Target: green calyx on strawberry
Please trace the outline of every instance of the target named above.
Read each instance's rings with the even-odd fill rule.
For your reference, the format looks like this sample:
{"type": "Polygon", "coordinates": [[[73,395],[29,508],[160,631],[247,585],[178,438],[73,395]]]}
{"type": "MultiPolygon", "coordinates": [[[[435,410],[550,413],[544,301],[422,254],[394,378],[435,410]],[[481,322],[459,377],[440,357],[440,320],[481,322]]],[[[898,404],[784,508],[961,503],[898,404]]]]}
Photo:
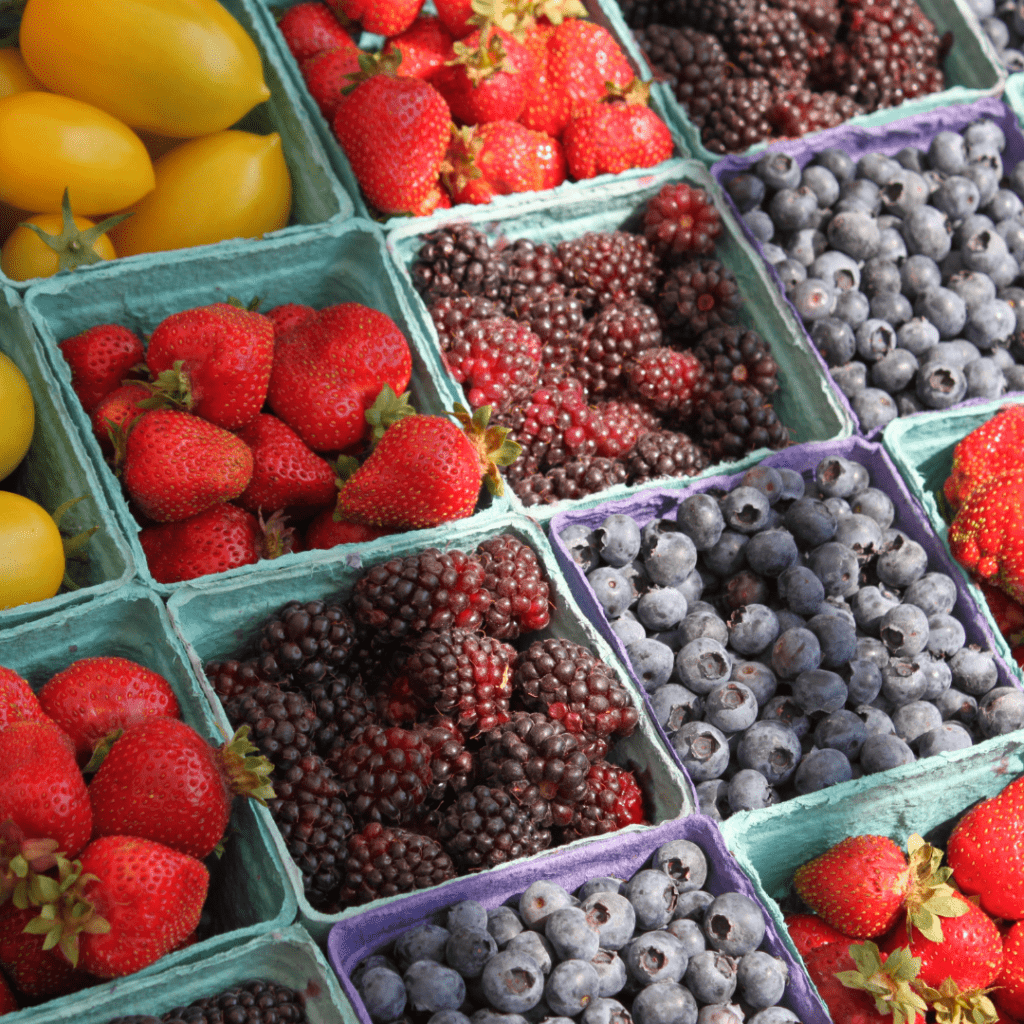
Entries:
{"type": "Polygon", "coordinates": [[[920,968],[920,959],[911,956],[909,950],[902,948],[893,951],[883,962],[879,949],[875,943],[868,941],[863,943],[850,945],[848,951],[857,969],[837,973],[836,977],[844,987],[865,992],[873,998],[876,1010],[883,1015],[891,1014],[894,1024],[913,1024],[919,1014],[923,1016],[929,1007],[912,986],[920,968]]]}
{"type": "Polygon", "coordinates": [[[359,71],[346,76],[348,83],[341,91],[345,95],[351,93],[358,85],[367,80],[378,75],[384,75],[395,78],[402,59],[401,50],[395,49],[390,51],[383,51],[376,53],[361,51],[358,56],[359,71]]]}
{"type": "Polygon", "coordinates": [[[59,861],[65,859],[58,850],[59,843],[53,839],[26,839],[23,830],[10,818],[0,824],[0,906],[10,899],[16,908],[23,910],[33,905],[37,906],[44,902],[51,891],[53,880],[44,874],[58,865],[59,861]]]}
{"type": "Polygon", "coordinates": [[[505,44],[493,25],[484,25],[475,44],[467,43],[461,40],[453,43],[454,57],[446,62],[447,66],[455,67],[462,66],[467,79],[475,87],[497,73],[502,72],[518,74],[520,70],[509,58],[505,44]]]}
{"type": "Polygon", "coordinates": [[[990,989],[961,992],[952,978],[946,978],[937,989],[919,982],[914,986],[931,1007],[935,1014],[936,1024],[993,1024],[1000,1018],[992,1000],[987,997],[990,989]]]}
{"type": "Polygon", "coordinates": [[[955,918],[967,913],[968,907],[948,882],[952,874],[951,867],[940,867],[943,855],[942,851],[926,843],[920,835],[912,834],[907,840],[908,858],[911,874],[911,883],[906,902],[906,919],[908,936],[915,927],[922,935],[934,942],[943,942],[941,918],[955,918]]]}
{"type": "Polygon", "coordinates": [[[264,756],[258,753],[258,747],[249,740],[250,727],[244,724],[235,732],[230,741],[220,749],[219,758],[226,780],[233,793],[251,798],[264,806],[276,796],[269,778],[273,770],[273,764],[264,756]]]}
{"type": "Polygon", "coordinates": [[[365,418],[370,427],[369,442],[371,448],[376,446],[388,428],[405,417],[416,414],[416,410],[410,403],[410,395],[407,391],[398,396],[389,384],[384,384],[377,398],[365,414],[365,418]]]}
{"type": "Polygon", "coordinates": [[[62,198],[62,232],[58,235],[53,235],[28,222],[24,222],[18,225],[32,231],[58,255],[58,271],[72,271],[81,266],[91,265],[102,261],[103,257],[97,254],[93,247],[102,235],[131,215],[133,211],[113,215],[85,230],[79,229],[75,224],[69,197],[69,190],[65,188],[62,198]]]}
{"type": "Polygon", "coordinates": [[[489,425],[492,406],[482,406],[471,413],[462,404],[456,403],[452,415],[478,453],[483,470],[483,482],[490,493],[500,497],[503,493],[503,482],[497,467],[511,465],[522,452],[521,445],[507,437],[510,428],[489,425]]]}
{"type": "Polygon", "coordinates": [[[542,19],[552,25],[557,25],[567,18],[589,18],[589,13],[581,0],[472,0],[473,15],[470,20],[475,25],[482,27],[490,23],[508,32],[520,41],[524,40],[527,31],[542,19]]]}

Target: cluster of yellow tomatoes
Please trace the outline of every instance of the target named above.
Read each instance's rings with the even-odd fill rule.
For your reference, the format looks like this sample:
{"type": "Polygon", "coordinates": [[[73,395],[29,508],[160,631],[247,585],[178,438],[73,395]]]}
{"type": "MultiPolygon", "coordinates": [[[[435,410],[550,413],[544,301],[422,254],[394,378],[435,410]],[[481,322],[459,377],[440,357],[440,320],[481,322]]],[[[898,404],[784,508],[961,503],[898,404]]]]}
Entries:
{"type": "Polygon", "coordinates": [[[20,23],[18,46],[0,49],[0,269],[11,279],[25,280],[101,259],[188,247],[238,237],[257,237],[286,225],[291,205],[291,182],[279,134],[259,135],[230,128],[269,95],[257,45],[217,0],[28,0],[20,23]]]}

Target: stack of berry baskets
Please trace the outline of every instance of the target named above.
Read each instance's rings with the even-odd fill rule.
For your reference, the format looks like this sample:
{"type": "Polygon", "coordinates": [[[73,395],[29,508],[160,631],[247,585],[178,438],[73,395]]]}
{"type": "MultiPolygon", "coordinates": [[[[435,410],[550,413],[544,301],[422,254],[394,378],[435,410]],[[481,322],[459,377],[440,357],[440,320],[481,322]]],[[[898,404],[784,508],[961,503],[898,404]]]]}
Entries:
{"type": "Polygon", "coordinates": [[[849,399],[862,434],[873,439],[897,417],[931,409],[945,409],[972,398],[994,398],[1024,386],[1019,345],[1021,299],[1019,259],[1024,241],[1016,215],[1022,207],[1018,171],[1024,150],[1019,120],[1003,102],[990,98],[924,113],[886,128],[839,127],[807,139],[778,143],[757,157],[727,157],[712,170],[817,349],[829,365],[833,382],[849,399]]]}
{"type": "Polygon", "coordinates": [[[741,1003],[751,1024],[796,1022],[826,1024],[830,1019],[787,941],[780,914],[762,902],[711,820],[694,815],[639,833],[605,840],[549,858],[541,879],[528,862],[494,875],[465,878],[437,894],[422,893],[335,924],[328,938],[328,955],[362,1024],[385,1019],[383,993],[395,992],[395,978],[406,972],[409,1009],[449,1002],[465,989],[479,1015],[512,1012],[527,1014],[541,999],[571,1019],[631,1019],[645,1023],[668,1019],[697,1021],[699,1007],[714,1007],[699,1018],[732,1024],[741,1003]],[[458,952],[481,927],[482,979],[462,985],[460,974],[474,975],[458,952]],[[423,962],[409,967],[416,952],[441,946],[442,953],[432,965],[436,979],[427,994],[419,977],[423,962]],[[500,983],[505,970],[515,970],[524,984],[503,988],[500,983]],[[587,999],[597,986],[611,994],[587,999]],[[529,1008],[508,1012],[509,1001],[529,1008]],[[641,949],[658,951],[645,962],[641,949]],[[602,947],[596,955],[580,946],[602,947]]]}
{"type": "Polygon", "coordinates": [[[768,457],[745,473],[712,477],[686,488],[644,491],[628,499],[557,515],[549,525],[552,545],[580,605],[628,666],[696,787],[702,812],[717,818],[771,818],[779,805],[815,803],[823,798],[840,805],[862,775],[896,776],[920,758],[923,763],[944,751],[995,748],[1024,725],[1024,697],[1015,672],[994,651],[995,637],[953,561],[881,446],[852,437],[844,441],[796,446],[768,457]]]}
{"type": "Polygon", "coordinates": [[[92,531],[80,558],[66,560],[66,571],[74,586],[63,585],[54,597],[0,610],[0,630],[56,612],[107,593],[130,581],[136,575],[130,546],[74,426],[57,381],[48,366],[15,291],[4,288],[0,294],[0,353],[14,362],[29,384],[34,406],[34,431],[28,452],[16,470],[3,481],[4,489],[14,491],[39,504],[51,515],[67,502],[76,502],[68,506],[60,520],[63,533],[68,539],[92,531]]]}
{"type": "Polygon", "coordinates": [[[505,473],[513,501],[544,522],[555,510],[624,495],[661,477],[695,478],[721,465],[750,465],[771,449],[790,443],[847,436],[853,429],[848,407],[828,382],[821,358],[804,340],[792,312],[732,216],[706,168],[695,161],[676,161],[638,179],[612,182],[553,204],[523,197],[516,215],[497,221],[483,209],[457,215],[441,214],[390,229],[387,243],[413,295],[410,301],[471,403],[497,402],[496,419],[510,426],[524,453],[505,473]]]}
{"type": "Polygon", "coordinates": [[[727,154],[749,155],[779,140],[814,133],[845,123],[859,127],[881,127],[935,109],[1001,94],[1007,74],[968,0],[888,0],[868,11],[850,0],[828,5],[734,0],[712,4],[689,0],[677,4],[646,0],[600,0],[616,35],[647,76],[653,76],[652,94],[659,95],[673,129],[689,152],[710,166],[727,154]],[[893,75],[886,82],[873,72],[857,82],[858,62],[868,51],[893,75]],[[907,26],[903,39],[878,26],[893,16],[907,26]],[[850,31],[855,19],[862,31],[856,43],[850,31]],[[770,33],[783,40],[776,50],[767,41],[770,33]],[[830,52],[837,63],[828,66],[830,52]]]}
{"type": "MultiPolygon", "coordinates": [[[[139,531],[152,524],[130,500],[113,467],[111,449],[99,441],[97,411],[87,413],[74,389],[72,372],[59,344],[103,324],[113,324],[145,339],[166,319],[199,307],[236,300],[245,305],[257,299],[261,311],[304,304],[318,310],[355,303],[377,312],[371,324],[345,334],[360,339],[380,320],[395,343],[408,348],[412,370],[406,386],[416,412],[438,414],[451,410],[460,399],[432,346],[424,341],[375,224],[355,218],[323,226],[315,235],[271,238],[229,258],[199,248],[179,255],[175,260],[143,267],[109,265],[85,279],[75,275],[38,283],[25,294],[24,302],[71,412],[70,418],[103,483],[108,499],[129,539],[139,579],[166,596],[179,583],[162,581],[148,564],[139,531]]],[[[324,553],[317,547],[340,542],[332,536],[276,554],[270,545],[261,550],[258,562],[224,570],[235,575],[313,561],[324,553]]],[[[327,523],[336,498],[335,473],[330,443],[299,444],[318,468],[312,475],[324,485],[322,512],[316,514],[327,523]]],[[[287,517],[284,525],[308,536],[310,507],[287,517]]],[[[482,489],[477,511],[507,508],[507,500],[482,489]]],[[[310,418],[328,404],[308,402],[310,418]]],[[[265,523],[278,509],[262,507],[265,523]]],[[[271,330],[269,321],[260,317],[263,334],[271,330]]],[[[217,574],[206,571],[192,583],[217,574]]],[[[188,337],[186,321],[182,321],[183,339],[188,337]]],[[[291,434],[307,428],[300,423],[291,434]]],[[[370,538],[366,544],[387,543],[370,538]]],[[[403,356],[405,372],[410,362],[403,356]]]]}
{"type": "Polygon", "coordinates": [[[291,567],[257,580],[229,579],[201,590],[180,589],[167,602],[171,619],[224,722],[251,721],[260,747],[277,763],[278,797],[265,814],[276,820],[277,845],[298,900],[300,921],[319,942],[337,920],[361,914],[368,903],[397,898],[415,888],[443,887],[469,871],[498,876],[505,861],[527,857],[532,871],[542,873],[555,850],[611,831],[640,831],[694,811],[693,791],[614,654],[577,608],[540,529],[520,516],[495,514],[437,531],[393,538],[390,546],[291,567]],[[377,781],[383,751],[393,762],[401,749],[406,770],[394,786],[377,781]]]}
{"type": "MultiPolygon", "coordinates": [[[[30,765],[14,733],[20,728],[33,730],[35,750],[44,750],[49,714],[61,718],[62,727],[71,730],[75,714],[134,714],[128,733],[155,721],[199,733],[200,741],[220,748],[227,739],[170,623],[163,601],[149,590],[131,582],[88,603],[61,609],[45,618],[0,632],[0,672],[3,676],[5,739],[10,741],[6,755],[22,779],[30,765]],[[18,698],[22,679],[38,694],[53,680],[49,693],[37,702],[38,716],[18,698]],[[72,699],[74,711],[60,705],[61,693],[72,699]]],[[[177,946],[153,961],[151,948],[136,937],[135,957],[148,965],[129,974],[131,959],[106,962],[95,974],[73,971],[57,950],[44,954],[14,927],[21,912],[9,901],[3,905],[3,959],[20,1004],[34,1007],[10,1015],[11,1021],[78,1018],[80,1000],[109,1005],[129,991],[138,977],[162,977],[168,969],[192,972],[207,958],[294,924],[297,904],[274,846],[272,825],[253,799],[238,797],[232,802],[221,855],[214,853],[202,859],[206,896],[201,910],[184,902],[179,889],[164,895],[161,928],[150,931],[165,947],[168,935],[177,946]],[[185,928],[186,942],[173,940],[185,928]]],[[[77,797],[89,800],[80,766],[87,758],[82,748],[76,756],[64,753],[67,765],[38,756],[35,771],[48,781],[64,777],[60,827],[65,837],[78,833],[84,815],[77,797]]],[[[137,858],[144,879],[151,859],[159,853],[168,879],[187,862],[193,885],[200,885],[192,858],[149,839],[127,839],[148,856],[137,858]]],[[[21,854],[17,827],[4,833],[2,854],[5,871],[13,854],[21,854]]],[[[88,841],[75,857],[100,857],[97,843],[112,843],[110,838],[88,841]]],[[[124,946],[123,920],[113,923],[108,935],[124,946]]],[[[16,821],[24,821],[25,805],[10,805],[16,821]]],[[[81,890],[88,900],[95,891],[81,890]]],[[[86,820],[85,837],[92,832],[86,820]]]]}

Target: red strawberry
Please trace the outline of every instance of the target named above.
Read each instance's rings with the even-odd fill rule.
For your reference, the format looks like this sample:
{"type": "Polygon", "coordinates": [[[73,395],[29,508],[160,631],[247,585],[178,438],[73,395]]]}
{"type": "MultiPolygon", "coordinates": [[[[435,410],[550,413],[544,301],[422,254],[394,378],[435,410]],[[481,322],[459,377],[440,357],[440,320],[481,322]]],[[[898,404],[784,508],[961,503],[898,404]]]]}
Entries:
{"type": "Polygon", "coordinates": [[[45,724],[50,721],[37,696],[26,680],[12,669],[0,666],[0,731],[10,724],[21,721],[33,721],[45,724]]]}
{"type": "Polygon", "coordinates": [[[384,36],[392,36],[403,32],[415,21],[423,5],[423,0],[332,0],[332,6],[343,16],[360,23],[365,31],[384,36]]]}
{"type": "Polygon", "coordinates": [[[471,515],[476,507],[482,477],[495,493],[503,493],[497,466],[510,464],[519,453],[519,446],[506,440],[507,428],[487,426],[491,407],[486,406],[475,411],[472,418],[461,406],[455,407],[459,425],[442,416],[411,415],[389,427],[367,459],[345,483],[339,493],[336,514],[343,520],[396,530],[427,528],[471,515]]]}
{"type": "Polygon", "coordinates": [[[105,396],[95,407],[90,417],[95,435],[103,452],[109,456],[116,455],[120,443],[123,452],[124,440],[134,420],[147,410],[140,405],[153,397],[151,390],[145,384],[128,382],[116,388],[105,396]]]}
{"type": "Polygon", "coordinates": [[[520,122],[532,129],[554,137],[560,136],[569,118],[569,105],[567,93],[562,89],[552,87],[549,71],[550,61],[549,41],[556,27],[546,22],[523,26],[523,42],[533,55],[535,70],[534,79],[519,117],[520,122]]]}
{"type": "Polygon", "coordinates": [[[253,455],[246,443],[226,430],[190,413],[173,410],[153,410],[138,420],[128,436],[123,479],[130,496],[146,516],[157,522],[172,522],[190,518],[219,503],[238,497],[249,483],[253,469],[253,455]]]}
{"type": "Polygon", "coordinates": [[[86,412],[90,413],[103,397],[119,386],[134,366],[144,360],[144,348],[141,340],[127,328],[114,324],[103,324],[91,328],[80,334],[59,343],[59,347],[71,371],[73,388],[86,412]]]}
{"type": "Polygon", "coordinates": [[[271,409],[315,451],[339,451],[355,445],[367,435],[366,411],[374,403],[386,383],[398,396],[404,392],[411,376],[412,362],[408,342],[393,320],[385,314],[358,303],[345,303],[325,308],[279,338],[268,396],[271,409]]]}
{"type": "Polygon", "coordinates": [[[2,975],[0,975],[0,1015],[13,1012],[19,1009],[19,1005],[12,991],[5,981],[2,975]]]}
{"type": "Polygon", "coordinates": [[[1024,460],[1024,405],[1017,404],[1004,407],[985,423],[971,432],[954,447],[951,473],[943,485],[943,493],[955,513],[975,487],[990,477],[1020,466],[1024,460]]]}
{"type": "Polygon", "coordinates": [[[785,916],[784,920],[791,939],[801,955],[806,958],[810,951],[822,946],[840,942],[849,945],[848,937],[829,925],[815,914],[791,914],[785,916]]]}
{"type": "Polygon", "coordinates": [[[1024,606],[1015,601],[1001,590],[982,581],[976,581],[995,620],[997,626],[1003,636],[1010,640],[1024,631],[1024,606]]]}
{"type": "Polygon", "coordinates": [[[439,18],[453,39],[461,39],[468,35],[476,27],[472,19],[474,15],[473,0],[435,0],[435,5],[439,18]]]}
{"type": "Polygon", "coordinates": [[[310,58],[301,65],[301,70],[306,86],[325,119],[330,122],[333,118],[341,101],[344,89],[351,85],[351,75],[358,73],[360,49],[350,40],[348,44],[324,51],[310,58]]]}
{"type": "Polygon", "coordinates": [[[305,544],[307,549],[329,549],[339,544],[362,543],[388,534],[390,531],[381,528],[347,522],[338,522],[334,520],[334,508],[332,507],[318,514],[310,523],[305,532],[305,544]]]}
{"type": "Polygon", "coordinates": [[[310,316],[315,315],[316,310],[311,306],[294,303],[286,303],[268,310],[264,315],[273,323],[276,337],[297,325],[310,316]]]}
{"type": "Polygon", "coordinates": [[[152,333],[146,355],[147,365],[158,384],[183,395],[183,407],[208,421],[229,430],[236,430],[252,420],[264,405],[274,352],[274,325],[260,314],[224,302],[178,312],[164,319],[152,333]]]}
{"type": "MultiPolygon", "coordinates": [[[[0,908],[0,964],[18,991],[32,1000],[49,999],[75,992],[95,983],[96,979],[82,970],[76,970],[58,948],[43,950],[45,935],[24,932],[25,927],[38,913],[38,908],[19,909],[9,903],[0,908]]],[[[0,998],[0,1013],[4,1012],[0,998]]]]}
{"type": "Polygon", "coordinates": [[[375,62],[367,56],[360,59],[367,77],[345,96],[339,106],[332,125],[335,134],[368,201],[384,214],[401,214],[420,209],[437,190],[438,173],[447,147],[451,117],[447,104],[435,88],[421,79],[396,76],[394,58],[382,57],[375,62]]]}
{"type": "Polygon", "coordinates": [[[122,730],[153,716],[177,717],[180,713],[173,689],[162,675],[129,659],[113,656],[80,658],[51,677],[38,692],[41,708],[73,739],[77,756],[83,764],[87,762],[98,744],[117,730],[122,730]]]}
{"type": "Polygon", "coordinates": [[[1024,1017],[1024,921],[1018,921],[1012,925],[1004,937],[1003,950],[1003,964],[1000,974],[995,980],[993,998],[1000,1011],[1016,1018],[1024,1017]]]}
{"type": "Polygon", "coordinates": [[[344,46],[346,40],[351,44],[351,38],[332,11],[322,2],[303,2],[290,7],[278,21],[278,26],[290,51],[300,65],[317,54],[336,47],[344,46]]]}
{"type": "Polygon", "coordinates": [[[401,58],[396,71],[400,76],[421,78],[427,80],[442,66],[450,54],[453,41],[452,35],[438,17],[421,14],[408,29],[388,39],[383,51],[385,55],[400,53],[401,58]]]}

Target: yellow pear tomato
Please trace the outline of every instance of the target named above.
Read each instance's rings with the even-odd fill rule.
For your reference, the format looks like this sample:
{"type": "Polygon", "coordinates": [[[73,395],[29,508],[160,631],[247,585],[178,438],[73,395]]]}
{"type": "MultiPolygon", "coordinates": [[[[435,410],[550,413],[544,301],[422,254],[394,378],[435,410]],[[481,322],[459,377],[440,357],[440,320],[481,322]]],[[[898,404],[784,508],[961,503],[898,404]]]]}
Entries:
{"type": "Polygon", "coordinates": [[[28,450],[33,436],[35,419],[34,402],[28,383],[17,364],[5,354],[0,351],[0,480],[5,479],[21,462],[28,450]]]}
{"type": "Polygon", "coordinates": [[[195,246],[238,237],[255,238],[286,225],[291,205],[291,183],[280,136],[276,133],[264,136],[231,130],[182,143],[155,161],[156,188],[134,207],[133,214],[110,231],[110,237],[118,254],[123,256],[195,246]]]}
{"type": "Polygon", "coordinates": [[[152,163],[142,142],[129,128],[98,108],[68,97],[44,92],[22,92],[0,100],[0,201],[23,209],[55,213],[61,211],[63,191],[68,190],[74,211],[86,217],[130,207],[156,185],[152,163]]]}
{"type": "Polygon", "coordinates": [[[189,138],[226,129],[269,96],[259,52],[252,39],[218,0],[28,0],[21,20],[19,42],[28,68],[50,89],[97,106],[131,126],[165,136],[189,138]]]}
{"type": "Polygon", "coordinates": [[[25,62],[18,47],[5,47],[0,50],[0,98],[26,91],[40,91],[44,89],[43,85],[32,75],[25,62]]]}
{"type": "Polygon", "coordinates": [[[0,490],[0,610],[53,597],[59,590],[65,571],[65,557],[62,539],[58,527],[44,508],[30,499],[16,493],[0,490]]]}
{"type": "MultiPolygon", "coordinates": [[[[59,254],[33,231],[29,227],[17,226],[0,249],[0,270],[12,280],[22,281],[37,277],[51,277],[59,270],[59,254]]],[[[39,214],[25,219],[25,223],[34,224],[50,235],[60,236],[63,226],[62,214],[39,214]]],[[[117,254],[107,234],[101,234],[92,245],[93,252],[103,260],[115,259],[117,254]]],[[[74,215],[74,225],[79,231],[83,232],[95,226],[94,221],[74,215]]]]}
{"type": "Polygon", "coordinates": [[[0,244],[1,246],[18,224],[26,220],[32,214],[0,202],[0,244]]]}

